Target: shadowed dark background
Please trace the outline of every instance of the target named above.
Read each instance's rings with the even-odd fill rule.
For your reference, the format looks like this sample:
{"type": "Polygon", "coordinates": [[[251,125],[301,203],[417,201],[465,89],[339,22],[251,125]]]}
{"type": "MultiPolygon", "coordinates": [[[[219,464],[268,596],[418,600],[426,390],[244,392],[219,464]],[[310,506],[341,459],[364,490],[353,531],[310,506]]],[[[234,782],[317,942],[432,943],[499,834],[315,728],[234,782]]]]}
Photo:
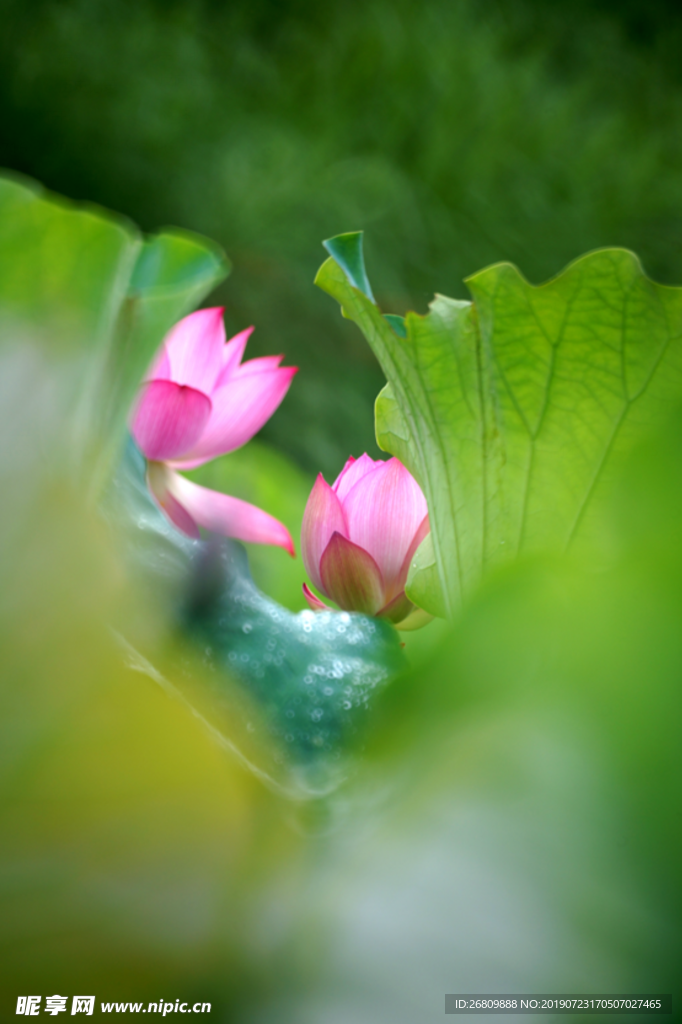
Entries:
{"type": "Polygon", "coordinates": [[[682,8],[672,0],[579,0],[555,6],[535,0],[373,0],[369,3],[256,0],[229,3],[216,0],[138,0],[137,4],[99,0],[0,0],[0,113],[0,164],[32,176],[56,191],[128,214],[148,231],[169,223],[204,232],[222,243],[234,264],[233,274],[211,301],[226,303],[229,328],[256,324],[251,354],[281,351],[302,370],[286,403],[264,430],[264,438],[295,458],[303,468],[335,476],[349,453],[375,452],[372,404],[383,378],[362,337],[311,283],[324,254],[319,241],[337,232],[365,228],[370,277],[384,311],[424,310],[434,291],[465,297],[464,277],[489,263],[511,259],[534,283],[548,278],[581,253],[597,246],[622,245],[638,251],[650,275],[667,282],[682,280],[682,77],[679,72],[682,8]]]}

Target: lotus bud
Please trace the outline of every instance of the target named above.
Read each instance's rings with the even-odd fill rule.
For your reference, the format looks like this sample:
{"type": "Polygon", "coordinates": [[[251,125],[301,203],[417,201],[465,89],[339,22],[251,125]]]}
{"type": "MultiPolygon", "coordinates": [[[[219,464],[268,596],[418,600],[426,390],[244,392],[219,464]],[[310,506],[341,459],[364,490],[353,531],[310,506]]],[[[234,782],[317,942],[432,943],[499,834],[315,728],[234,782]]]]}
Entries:
{"type": "MultiPolygon", "coordinates": [[[[416,609],[404,592],[411,561],[418,547],[429,531],[428,511],[425,498],[417,482],[397,458],[377,462],[364,453],[358,460],[350,458],[331,487],[320,473],[309,497],[304,514],[301,539],[303,560],[310,579],[320,593],[334,601],[341,609],[386,618],[400,628],[415,628],[417,618],[420,626],[429,620],[425,613],[411,617],[416,609]]],[[[320,611],[329,607],[304,584],[303,590],[311,608],[320,611]]]]}

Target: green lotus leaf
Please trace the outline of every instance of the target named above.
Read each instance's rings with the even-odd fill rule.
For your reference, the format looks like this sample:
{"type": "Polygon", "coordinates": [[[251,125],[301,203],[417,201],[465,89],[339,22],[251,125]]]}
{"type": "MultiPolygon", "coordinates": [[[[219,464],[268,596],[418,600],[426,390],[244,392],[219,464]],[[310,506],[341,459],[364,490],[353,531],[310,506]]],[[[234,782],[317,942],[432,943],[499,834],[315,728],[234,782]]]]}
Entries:
{"type": "Polygon", "coordinates": [[[563,550],[585,538],[614,473],[635,440],[651,429],[682,395],[682,289],[662,286],[647,279],[636,256],[626,250],[610,249],[584,255],[546,285],[532,286],[510,263],[492,266],[467,279],[473,303],[436,296],[426,317],[408,312],[406,340],[398,336],[369,297],[353,285],[342,266],[332,258],[321,267],[316,283],[340,302],[348,316],[358,324],[379,360],[390,386],[377,400],[376,415],[378,444],[404,461],[423,487],[430,509],[431,547],[416,558],[408,585],[409,594],[431,613],[451,615],[492,567],[523,554],[563,550]]]}

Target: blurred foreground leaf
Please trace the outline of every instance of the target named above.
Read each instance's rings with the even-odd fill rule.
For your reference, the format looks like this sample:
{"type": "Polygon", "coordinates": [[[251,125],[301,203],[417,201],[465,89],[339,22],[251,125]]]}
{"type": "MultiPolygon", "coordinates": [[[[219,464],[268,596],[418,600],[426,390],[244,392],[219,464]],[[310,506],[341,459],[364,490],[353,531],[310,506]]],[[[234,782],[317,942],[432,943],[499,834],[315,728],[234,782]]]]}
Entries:
{"type": "Polygon", "coordinates": [[[682,414],[637,448],[606,503],[610,527],[610,565],[597,571],[586,554],[573,550],[561,556],[532,555],[496,569],[455,617],[446,643],[430,664],[400,678],[381,694],[361,773],[343,795],[353,811],[310,880],[294,940],[281,947],[280,976],[289,979],[288,995],[264,996],[256,1020],[276,1019],[283,1024],[314,1024],[441,1021],[444,993],[673,993],[673,1016],[682,996],[682,759],[679,737],[682,726],[682,540],[678,523],[682,506],[682,414]]]}
{"type": "Polygon", "coordinates": [[[635,255],[623,250],[603,250],[580,258],[555,279],[540,287],[529,285],[514,266],[500,263],[467,279],[474,303],[437,296],[428,315],[406,314],[407,339],[401,337],[348,275],[347,235],[344,266],[330,258],[320,270],[316,282],[338,300],[363,331],[389,380],[376,405],[379,445],[401,458],[419,481],[428,499],[432,532],[415,559],[407,592],[427,610],[449,617],[494,565],[533,551],[562,551],[583,533],[625,452],[682,397],[682,289],[661,286],[647,279],[635,255]]]}
{"type": "Polygon", "coordinates": [[[74,204],[18,177],[0,176],[0,344],[40,345],[63,378],[61,399],[73,422],[70,433],[71,460],[95,456],[100,459],[99,478],[106,473],[120,445],[130,407],[141,378],[163,336],[180,317],[191,310],[228,273],[229,265],[220,248],[205,238],[172,229],[145,240],[131,222],[96,207],[74,204]]]}
{"type": "MultiPolygon", "coordinates": [[[[144,243],[131,225],[101,211],[84,209],[7,178],[0,182],[0,477],[4,498],[0,506],[0,822],[0,944],[3,948],[0,1017],[14,1016],[17,995],[26,992],[95,992],[99,1000],[181,998],[211,1002],[218,1013],[248,999],[249,980],[267,959],[252,906],[266,888],[290,921],[301,841],[284,819],[306,819],[297,802],[334,786],[344,772],[341,755],[367,722],[367,695],[403,667],[399,644],[391,628],[356,617],[294,615],[256,591],[240,550],[193,543],[173,529],[149,498],[141,462],[124,520],[130,547],[123,552],[84,495],[95,458],[104,478],[113,457],[120,458],[121,433],[138,379],[165,331],[225,269],[211,245],[171,232],[144,243]],[[117,636],[117,631],[152,655],[153,665],[117,636]],[[272,788],[297,799],[293,802],[274,798],[272,788]]],[[[297,475],[274,459],[296,516],[302,484],[297,475]]],[[[258,464],[265,475],[273,461],[266,452],[258,464]]]]}
{"type": "Polygon", "coordinates": [[[296,840],[282,822],[273,797],[234,758],[227,757],[202,724],[155,683],[127,667],[110,625],[130,621],[148,639],[161,635],[162,616],[127,579],[101,518],[84,503],[82,489],[62,473],[56,477],[44,454],[44,438],[66,445],[70,427],[59,386],[64,381],[45,352],[0,349],[0,477],[5,495],[0,510],[0,922],[3,965],[0,975],[0,1020],[14,1019],[17,996],[27,992],[96,994],[99,999],[159,999],[160,990],[227,1003],[244,985],[245,894],[270,872],[270,852],[286,850],[295,857],[296,840]],[[228,975],[218,984],[213,974],[217,963],[228,975]]]}

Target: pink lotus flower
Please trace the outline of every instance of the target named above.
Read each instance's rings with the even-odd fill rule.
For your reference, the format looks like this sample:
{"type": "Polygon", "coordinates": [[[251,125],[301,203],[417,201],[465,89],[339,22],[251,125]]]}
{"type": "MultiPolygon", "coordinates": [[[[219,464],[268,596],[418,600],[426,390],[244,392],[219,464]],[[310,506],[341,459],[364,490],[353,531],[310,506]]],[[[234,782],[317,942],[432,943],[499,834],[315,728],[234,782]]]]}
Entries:
{"type": "MultiPolygon", "coordinates": [[[[331,487],[319,474],[307,503],[302,526],[302,555],[308,575],[319,591],[345,610],[383,617],[397,624],[403,621],[416,608],[405,594],[405,585],[411,560],[417,548],[429,531],[427,504],[419,485],[397,458],[376,462],[365,454],[356,461],[351,457],[331,487]]],[[[303,590],[310,607],[319,611],[328,607],[304,583],[303,590]]]]}
{"type": "Polygon", "coordinates": [[[297,370],[293,367],[280,367],[281,356],[263,357],[240,363],[253,327],[241,332],[226,343],[222,307],[196,311],[179,322],[166,337],[142,388],[132,419],[131,430],[135,440],[148,462],[148,482],[151,492],[166,515],[184,533],[199,538],[199,526],[240,540],[279,545],[294,555],[293,542],[284,524],[245,501],[199,486],[177,473],[178,469],[190,469],[236,449],[250,440],[280,405],[297,370]]]}

